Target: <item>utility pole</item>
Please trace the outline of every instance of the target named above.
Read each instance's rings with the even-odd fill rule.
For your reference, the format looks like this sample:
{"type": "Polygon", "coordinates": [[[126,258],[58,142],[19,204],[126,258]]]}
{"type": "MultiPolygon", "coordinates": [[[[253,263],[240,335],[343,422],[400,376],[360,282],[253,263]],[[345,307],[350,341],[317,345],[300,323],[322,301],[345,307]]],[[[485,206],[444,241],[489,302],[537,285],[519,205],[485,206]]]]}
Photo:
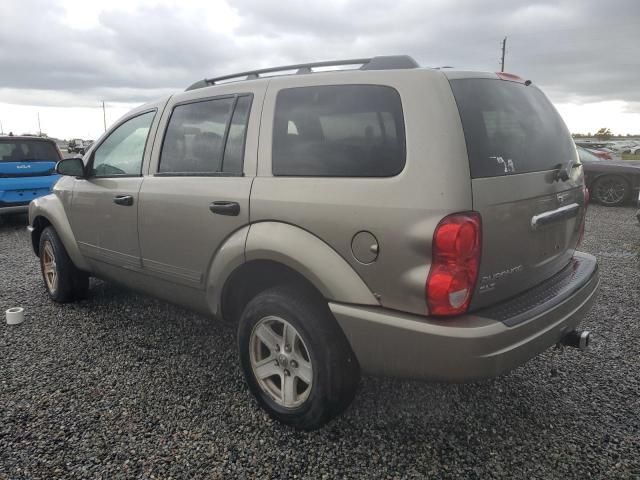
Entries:
{"type": "Polygon", "coordinates": [[[0,135],[3,135],[4,134],[3,129],[2,123],[0,119],[0,135]]]}
{"type": "Polygon", "coordinates": [[[41,125],[40,120],[40,116],[38,111],[37,115],[38,121],[38,135],[41,136],[42,136],[41,125]]]}
{"type": "Polygon", "coordinates": [[[506,45],[507,37],[505,36],[502,42],[502,46],[501,65],[501,72],[504,72],[505,57],[506,45]]]}
{"type": "Polygon", "coordinates": [[[105,103],[103,99],[102,103],[103,115],[104,130],[106,133],[106,116],[105,103]]]}

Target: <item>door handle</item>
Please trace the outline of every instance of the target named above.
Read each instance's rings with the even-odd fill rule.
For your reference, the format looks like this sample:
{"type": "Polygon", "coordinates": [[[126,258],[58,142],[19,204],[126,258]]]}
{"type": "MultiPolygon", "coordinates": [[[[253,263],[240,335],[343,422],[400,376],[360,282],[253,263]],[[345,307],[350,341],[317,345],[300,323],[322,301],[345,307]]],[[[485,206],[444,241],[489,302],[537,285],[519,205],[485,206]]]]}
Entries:
{"type": "Polygon", "coordinates": [[[118,195],[114,197],[113,202],[116,204],[124,206],[129,206],[133,205],[134,201],[133,196],[129,195],[118,195]]]}
{"type": "Polygon", "coordinates": [[[576,216],[580,207],[576,202],[553,210],[541,213],[542,214],[534,215],[531,219],[531,229],[535,231],[542,226],[568,219],[576,216]]]}
{"type": "Polygon", "coordinates": [[[209,206],[210,211],[216,214],[224,215],[229,216],[235,216],[239,215],[240,211],[240,207],[239,203],[230,201],[213,201],[209,206]]]}

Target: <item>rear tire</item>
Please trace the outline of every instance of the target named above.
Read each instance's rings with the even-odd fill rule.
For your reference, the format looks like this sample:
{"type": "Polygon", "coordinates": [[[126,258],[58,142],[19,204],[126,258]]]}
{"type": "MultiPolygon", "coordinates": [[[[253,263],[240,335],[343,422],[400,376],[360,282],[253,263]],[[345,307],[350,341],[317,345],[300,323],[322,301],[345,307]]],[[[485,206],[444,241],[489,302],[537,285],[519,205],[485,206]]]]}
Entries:
{"type": "Polygon", "coordinates": [[[347,340],[323,299],[306,289],[288,285],[271,288],[260,293],[249,302],[241,316],[238,331],[238,344],[241,364],[248,386],[262,408],[276,420],[302,430],[313,430],[319,428],[344,411],[354,398],[359,383],[360,371],[358,363],[347,340]]]}
{"type": "Polygon", "coordinates": [[[45,228],[40,237],[39,249],[40,263],[44,286],[50,298],[58,303],[66,303],[77,299],[86,298],[89,286],[89,275],[77,269],[71,260],[61,240],[53,227],[49,226],[45,228]]]}
{"type": "Polygon", "coordinates": [[[601,205],[613,207],[623,205],[628,198],[631,189],[626,180],[622,177],[614,175],[609,175],[598,178],[595,183],[593,189],[595,198],[601,205]]]}

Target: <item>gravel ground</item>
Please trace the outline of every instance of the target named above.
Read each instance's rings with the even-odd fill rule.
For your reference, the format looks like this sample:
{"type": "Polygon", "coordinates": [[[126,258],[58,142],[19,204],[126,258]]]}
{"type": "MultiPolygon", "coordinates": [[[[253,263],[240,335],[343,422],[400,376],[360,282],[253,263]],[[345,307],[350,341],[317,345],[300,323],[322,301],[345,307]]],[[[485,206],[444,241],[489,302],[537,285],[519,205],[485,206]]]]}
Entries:
{"type": "Polygon", "coordinates": [[[13,219],[0,226],[0,310],[24,305],[28,317],[22,326],[0,325],[0,478],[18,478],[387,478],[617,478],[640,479],[640,229],[632,208],[607,209],[593,204],[589,212],[584,249],[599,256],[602,279],[601,297],[583,325],[594,332],[593,348],[587,352],[550,350],[501,379],[465,385],[448,385],[370,378],[363,379],[358,397],[345,415],[322,430],[305,435],[274,423],[259,410],[244,385],[235,352],[233,330],[179,308],[95,280],[89,300],[59,307],[45,297],[36,260],[30,249],[24,219],[13,219]]]}

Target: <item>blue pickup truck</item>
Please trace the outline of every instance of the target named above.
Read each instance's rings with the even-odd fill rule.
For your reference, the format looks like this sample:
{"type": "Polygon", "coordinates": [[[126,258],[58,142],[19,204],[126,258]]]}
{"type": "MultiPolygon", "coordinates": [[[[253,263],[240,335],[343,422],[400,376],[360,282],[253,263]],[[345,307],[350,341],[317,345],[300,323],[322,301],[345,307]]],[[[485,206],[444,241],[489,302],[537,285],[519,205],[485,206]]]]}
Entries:
{"type": "Polygon", "coordinates": [[[62,159],[62,154],[54,141],[46,138],[23,136],[0,136],[0,214],[27,212],[30,201],[38,197],[48,194],[60,176],[55,173],[55,164],[62,159]]]}

